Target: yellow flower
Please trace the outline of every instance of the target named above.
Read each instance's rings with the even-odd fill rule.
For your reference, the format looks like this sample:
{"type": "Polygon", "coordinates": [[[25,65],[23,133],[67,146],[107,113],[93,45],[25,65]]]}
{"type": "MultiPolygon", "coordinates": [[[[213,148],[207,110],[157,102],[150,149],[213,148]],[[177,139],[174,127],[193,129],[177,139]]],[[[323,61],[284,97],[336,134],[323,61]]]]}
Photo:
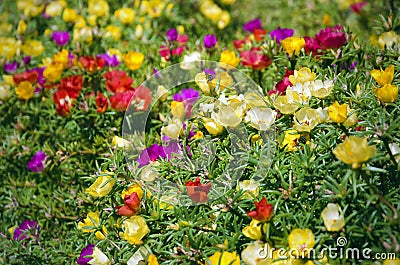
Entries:
{"type": "Polygon", "coordinates": [[[122,191],[121,196],[122,199],[126,198],[125,197],[125,195],[130,195],[134,192],[136,192],[140,200],[143,196],[143,190],[139,184],[134,184],[130,186],[126,190],[122,191]]]}
{"type": "Polygon", "coordinates": [[[338,204],[330,203],[328,203],[328,204],[324,209],[321,214],[324,224],[328,231],[332,232],[336,232],[341,230],[344,226],[345,222],[342,210],[338,204]]]}
{"type": "Polygon", "coordinates": [[[300,142],[300,138],[305,137],[307,142],[306,142],[308,145],[307,137],[299,133],[295,130],[290,129],[292,130],[287,130],[285,133],[284,139],[279,147],[284,148],[288,151],[293,151],[297,150],[298,143],[300,142]]]}
{"type": "Polygon", "coordinates": [[[39,5],[37,4],[33,1],[21,1],[25,3],[20,3],[21,7],[22,5],[22,10],[24,11],[24,15],[29,18],[30,17],[35,17],[41,14],[44,9],[45,5],[43,4],[39,5]]]}
{"type": "Polygon", "coordinates": [[[105,226],[103,225],[101,230],[95,232],[95,237],[99,240],[103,240],[107,237],[108,233],[108,232],[105,226]]]}
{"type": "Polygon", "coordinates": [[[177,118],[173,119],[172,119],[168,125],[161,128],[161,132],[169,137],[173,139],[177,139],[183,131],[183,124],[181,120],[177,118]]]}
{"type": "Polygon", "coordinates": [[[111,176],[99,176],[96,180],[90,187],[86,189],[86,192],[93,196],[97,197],[101,197],[105,196],[111,191],[115,181],[111,176]]]}
{"type": "Polygon", "coordinates": [[[353,168],[357,168],[361,165],[359,164],[365,162],[373,157],[376,152],[376,146],[368,146],[367,138],[363,138],[355,136],[351,136],[346,138],[344,142],[338,145],[333,151],[336,158],[347,164],[351,164],[353,168]]]}
{"type": "Polygon", "coordinates": [[[342,123],[346,121],[347,117],[347,113],[348,105],[345,103],[341,105],[336,101],[332,104],[332,105],[328,107],[328,113],[329,117],[333,122],[338,123],[342,123]]]}
{"type": "Polygon", "coordinates": [[[21,99],[28,100],[34,96],[35,87],[33,87],[32,83],[31,83],[28,81],[24,81],[20,82],[16,89],[16,94],[17,94],[19,99],[21,99]]]}
{"type": "Polygon", "coordinates": [[[237,57],[234,51],[226,50],[225,50],[221,53],[220,58],[220,62],[234,67],[237,67],[240,61],[240,58],[237,57]]]}
{"type": "Polygon", "coordinates": [[[357,113],[353,110],[355,109],[351,109],[348,105],[347,110],[348,116],[346,120],[343,124],[343,125],[347,127],[351,127],[357,123],[357,118],[358,120],[357,113]]]}
{"type": "Polygon", "coordinates": [[[253,218],[249,225],[245,227],[242,229],[242,233],[247,237],[254,240],[260,240],[262,239],[262,235],[266,233],[266,227],[265,223],[261,223],[261,222],[254,219],[253,218]],[[263,229],[263,234],[261,230],[261,229],[263,229]]]}
{"type": "Polygon", "coordinates": [[[95,265],[110,265],[111,263],[111,262],[107,256],[97,247],[95,246],[93,249],[92,258],[89,262],[88,260],[88,264],[95,265]]]}
{"type": "Polygon", "coordinates": [[[27,28],[27,25],[25,21],[21,19],[18,24],[17,30],[17,34],[20,35],[24,34],[27,28]]]}
{"type": "Polygon", "coordinates": [[[45,13],[50,16],[53,17],[61,15],[61,14],[63,10],[66,6],[66,2],[63,0],[59,1],[53,1],[51,2],[46,6],[45,13]]]}
{"type": "Polygon", "coordinates": [[[223,10],[219,18],[219,19],[216,24],[219,29],[224,29],[230,22],[230,15],[228,11],[224,10],[223,10]]]}
{"type": "Polygon", "coordinates": [[[397,258],[393,259],[385,259],[382,264],[383,265],[400,265],[400,258],[397,258]]]}
{"type": "Polygon", "coordinates": [[[208,132],[209,133],[212,135],[217,135],[221,134],[224,128],[221,124],[212,118],[207,118],[203,117],[203,122],[204,126],[208,132]]]}
{"type": "Polygon", "coordinates": [[[395,85],[390,84],[386,84],[382,87],[372,89],[374,93],[381,102],[387,103],[391,103],[395,101],[397,99],[398,95],[398,87],[395,85]]]}
{"type": "Polygon", "coordinates": [[[63,65],[59,63],[53,63],[46,67],[43,73],[43,75],[46,79],[47,81],[54,82],[58,81],[61,77],[63,70],[63,65]]]}
{"type": "Polygon", "coordinates": [[[63,67],[64,68],[68,66],[69,59],[68,55],[69,55],[68,51],[65,49],[63,49],[63,50],[59,52],[53,56],[53,62],[56,64],[61,64],[63,67]]]}
{"type": "Polygon", "coordinates": [[[142,53],[138,52],[131,51],[123,55],[123,58],[122,58],[124,62],[130,70],[135,70],[139,69],[142,64],[144,60],[144,56],[142,53]]]}
{"type": "Polygon", "coordinates": [[[127,25],[133,23],[135,16],[134,10],[131,8],[124,7],[119,9],[114,12],[114,16],[123,24],[127,25]]]}
{"type": "Polygon", "coordinates": [[[153,254],[150,254],[148,258],[148,265],[159,265],[157,257],[153,254]]]}
{"type": "MultiPolygon", "coordinates": [[[[87,21],[89,25],[93,27],[97,25],[97,17],[94,15],[89,15],[86,17],[86,21],[87,21]]],[[[85,24],[81,26],[76,24],[79,23],[80,21],[78,22],[78,20],[75,24],[75,28],[76,27],[82,28],[80,27],[85,26],[86,22],[85,23],[85,24]]]]}
{"type": "Polygon", "coordinates": [[[125,220],[122,225],[123,227],[124,232],[120,232],[119,234],[122,238],[126,240],[131,244],[142,244],[142,239],[149,231],[149,229],[144,218],[140,216],[133,216],[128,219],[125,220]]]}
{"type": "Polygon", "coordinates": [[[240,265],[240,257],[235,253],[237,252],[229,252],[223,251],[225,252],[215,252],[212,256],[208,258],[207,264],[210,265],[240,265]]]}
{"type": "Polygon", "coordinates": [[[76,20],[78,16],[78,15],[74,9],[70,8],[65,8],[63,14],[62,18],[63,18],[64,21],[68,23],[69,22],[74,23],[76,20]]]}
{"type": "Polygon", "coordinates": [[[298,70],[294,70],[294,74],[289,76],[289,81],[294,85],[297,83],[304,83],[308,81],[314,81],[316,77],[316,73],[312,72],[311,71],[308,67],[303,67],[298,70]]]}
{"type": "Polygon", "coordinates": [[[295,113],[294,118],[295,125],[292,127],[296,130],[302,132],[304,131],[309,132],[319,123],[319,115],[317,110],[308,107],[304,107],[295,113]]]}
{"type": "MultiPolygon", "coordinates": [[[[84,17],[80,15],[77,15],[77,16],[74,22],[75,23],[74,26],[74,30],[78,30],[83,28],[83,27],[87,26],[87,25],[86,21],[84,17]]],[[[88,21],[90,17],[89,15],[88,19],[88,21]]],[[[91,22],[93,22],[92,20],[91,22]]]]}
{"type": "Polygon", "coordinates": [[[0,55],[5,57],[8,60],[13,58],[17,52],[19,47],[18,43],[15,39],[11,38],[0,37],[0,55]]]}
{"type": "Polygon", "coordinates": [[[108,17],[109,15],[109,6],[106,0],[89,0],[88,7],[88,11],[89,15],[93,15],[97,17],[108,17]]]}
{"type": "Polygon", "coordinates": [[[331,19],[329,15],[330,14],[325,13],[323,17],[323,22],[324,26],[328,26],[332,24],[331,19]]]}
{"type": "MultiPolygon", "coordinates": [[[[103,37],[109,39],[111,39],[116,42],[117,41],[119,41],[122,35],[122,32],[120,27],[112,25],[109,25],[104,28],[104,33],[103,37]]],[[[122,57],[118,59],[120,60],[122,57]]]]}
{"type": "Polygon", "coordinates": [[[149,16],[153,18],[160,17],[162,13],[165,8],[166,3],[164,1],[158,0],[151,0],[149,1],[142,1],[142,7],[149,16]]]}
{"type": "Polygon", "coordinates": [[[222,91],[223,89],[231,87],[233,83],[233,80],[231,76],[228,72],[220,72],[222,73],[217,73],[215,78],[211,80],[210,84],[211,83],[213,87],[218,89],[218,91],[222,91]]]}
{"type": "Polygon", "coordinates": [[[173,101],[172,101],[170,106],[173,117],[180,119],[183,119],[185,116],[186,115],[185,111],[184,104],[183,102],[173,101]]]}
{"type": "Polygon", "coordinates": [[[79,222],[78,225],[78,229],[82,230],[82,232],[87,233],[93,232],[97,229],[100,224],[100,221],[98,212],[89,212],[88,211],[87,216],[84,220],[79,222]]]}
{"type": "Polygon", "coordinates": [[[287,96],[286,95],[284,96],[279,96],[275,99],[273,103],[274,107],[284,114],[292,114],[299,108],[299,104],[294,102],[290,102],[287,96]]]}
{"type": "Polygon", "coordinates": [[[33,40],[27,40],[21,47],[21,49],[25,54],[34,57],[32,56],[37,56],[41,55],[44,51],[45,49],[41,41],[33,40]]]}
{"type": "Polygon", "coordinates": [[[281,44],[286,53],[290,56],[299,54],[300,50],[304,47],[305,43],[305,42],[304,38],[300,37],[290,37],[281,41],[281,44]]]}
{"type": "Polygon", "coordinates": [[[387,84],[391,84],[394,77],[394,65],[390,65],[383,71],[382,69],[378,70],[375,69],[370,72],[371,75],[379,85],[379,86],[383,86],[387,84]]]}
{"type": "Polygon", "coordinates": [[[315,239],[313,233],[310,229],[306,228],[307,229],[293,229],[289,235],[288,238],[289,248],[295,251],[292,251],[293,254],[297,254],[297,256],[301,256],[308,253],[308,250],[312,249],[315,244],[315,239]]]}

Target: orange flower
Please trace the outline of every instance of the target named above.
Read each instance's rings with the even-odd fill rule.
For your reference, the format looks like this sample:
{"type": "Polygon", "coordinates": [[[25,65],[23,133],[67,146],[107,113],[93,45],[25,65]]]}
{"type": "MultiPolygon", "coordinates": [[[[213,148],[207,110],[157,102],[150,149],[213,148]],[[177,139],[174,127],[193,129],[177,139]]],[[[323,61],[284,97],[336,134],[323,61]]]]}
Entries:
{"type": "Polygon", "coordinates": [[[200,179],[198,176],[195,181],[190,181],[186,182],[186,186],[188,194],[193,202],[196,203],[204,203],[208,201],[208,194],[211,187],[211,183],[208,183],[204,185],[200,183],[200,179]]]}

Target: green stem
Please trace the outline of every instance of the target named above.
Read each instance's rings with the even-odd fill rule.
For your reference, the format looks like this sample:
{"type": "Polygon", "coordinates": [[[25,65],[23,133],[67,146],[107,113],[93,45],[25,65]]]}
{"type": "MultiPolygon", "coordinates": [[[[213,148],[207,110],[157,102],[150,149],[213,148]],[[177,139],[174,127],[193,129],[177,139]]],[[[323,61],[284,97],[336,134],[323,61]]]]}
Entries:
{"type": "Polygon", "coordinates": [[[396,208],[381,195],[379,191],[376,187],[377,186],[372,185],[369,179],[364,173],[364,172],[360,170],[361,175],[363,179],[372,190],[382,203],[386,204],[393,212],[394,213],[392,219],[396,220],[398,218],[398,214],[396,208]]]}

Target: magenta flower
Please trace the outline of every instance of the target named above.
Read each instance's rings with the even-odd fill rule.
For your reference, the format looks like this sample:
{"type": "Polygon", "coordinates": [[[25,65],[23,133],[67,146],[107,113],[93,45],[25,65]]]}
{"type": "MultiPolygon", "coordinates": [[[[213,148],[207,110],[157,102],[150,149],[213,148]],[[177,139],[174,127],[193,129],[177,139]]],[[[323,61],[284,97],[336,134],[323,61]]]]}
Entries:
{"type": "Polygon", "coordinates": [[[183,89],[178,93],[177,93],[173,96],[173,100],[175,101],[182,102],[187,102],[185,101],[193,102],[193,103],[199,99],[199,91],[196,90],[192,88],[185,88],[187,89],[183,89]]]}
{"type": "Polygon", "coordinates": [[[30,63],[31,59],[31,57],[30,56],[26,56],[23,58],[23,62],[25,66],[26,65],[30,63]]]}
{"type": "Polygon", "coordinates": [[[40,227],[36,221],[26,219],[28,220],[26,220],[20,224],[20,226],[15,229],[13,235],[13,239],[17,241],[21,241],[25,239],[28,235],[31,235],[36,237],[36,240],[38,240],[40,229],[40,227]]]}
{"type": "Polygon", "coordinates": [[[203,42],[205,47],[205,48],[209,49],[213,48],[216,44],[217,43],[217,39],[215,35],[213,34],[207,34],[204,38],[203,42]]]}
{"type": "Polygon", "coordinates": [[[169,42],[170,41],[176,41],[178,37],[178,33],[176,29],[177,28],[171,28],[173,29],[169,29],[166,34],[166,36],[169,42]]]}
{"type": "Polygon", "coordinates": [[[138,160],[137,160],[139,163],[139,167],[141,167],[147,165],[151,162],[153,162],[160,158],[165,158],[166,156],[163,146],[161,146],[156,143],[143,150],[139,156],[138,160]]]}
{"type": "Polygon", "coordinates": [[[352,4],[350,7],[351,10],[356,13],[359,14],[362,12],[363,7],[367,5],[369,3],[366,1],[362,1],[364,2],[360,2],[352,4]]]}
{"type": "Polygon", "coordinates": [[[64,31],[56,31],[52,34],[52,38],[58,46],[62,46],[66,45],[69,41],[70,37],[68,32],[64,31]]]}
{"type": "Polygon", "coordinates": [[[294,32],[294,30],[293,29],[285,28],[278,28],[274,30],[273,29],[270,33],[270,36],[272,40],[275,39],[277,43],[280,43],[280,41],[292,36],[293,36],[294,32]]]}
{"type": "Polygon", "coordinates": [[[304,37],[305,41],[304,49],[307,54],[313,53],[312,54],[312,56],[318,55],[320,52],[318,51],[322,49],[322,48],[319,43],[317,39],[314,37],[315,38],[311,38],[307,36],[304,37]]]}
{"type": "Polygon", "coordinates": [[[102,58],[104,60],[106,68],[107,67],[115,67],[119,65],[121,63],[118,60],[116,55],[114,55],[110,56],[109,54],[105,53],[103,54],[99,54],[95,57],[100,58],[102,58]]]}
{"type": "Polygon", "coordinates": [[[216,76],[216,74],[214,70],[213,69],[205,68],[203,71],[204,73],[212,76],[212,78],[215,78],[216,76]]]}
{"type": "Polygon", "coordinates": [[[10,63],[5,63],[4,65],[4,69],[8,74],[12,74],[16,72],[18,65],[19,64],[15,61],[10,63]]]}
{"type": "Polygon", "coordinates": [[[45,161],[47,158],[46,154],[42,151],[38,151],[32,158],[28,163],[28,169],[34,172],[40,173],[41,172],[44,170],[45,162],[45,161]]]}
{"type": "Polygon", "coordinates": [[[93,249],[95,245],[94,244],[90,244],[83,248],[77,261],[78,264],[81,265],[89,265],[88,261],[92,260],[93,249]]]}
{"type": "Polygon", "coordinates": [[[256,19],[252,20],[244,24],[243,29],[244,30],[248,32],[253,33],[254,30],[257,29],[262,29],[262,23],[260,19],[256,19]]]}
{"type": "Polygon", "coordinates": [[[346,34],[344,31],[343,27],[339,25],[334,26],[336,27],[330,28],[326,28],[322,30],[318,33],[315,36],[319,43],[323,49],[335,49],[339,48],[345,44],[347,40],[346,34]]]}

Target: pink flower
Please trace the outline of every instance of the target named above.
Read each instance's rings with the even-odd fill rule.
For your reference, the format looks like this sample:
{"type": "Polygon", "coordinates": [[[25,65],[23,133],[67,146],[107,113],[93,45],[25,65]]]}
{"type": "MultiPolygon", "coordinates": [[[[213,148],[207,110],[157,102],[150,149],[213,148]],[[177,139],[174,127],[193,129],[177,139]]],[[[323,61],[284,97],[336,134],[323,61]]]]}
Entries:
{"type": "Polygon", "coordinates": [[[360,2],[352,4],[350,7],[351,10],[356,13],[359,14],[361,13],[363,7],[367,5],[369,3],[366,1],[362,1],[364,2],[360,2]]]}
{"type": "Polygon", "coordinates": [[[316,38],[311,38],[307,36],[304,37],[305,41],[304,49],[307,54],[313,53],[312,54],[312,56],[318,55],[321,52],[317,51],[322,49],[316,38]]]}

